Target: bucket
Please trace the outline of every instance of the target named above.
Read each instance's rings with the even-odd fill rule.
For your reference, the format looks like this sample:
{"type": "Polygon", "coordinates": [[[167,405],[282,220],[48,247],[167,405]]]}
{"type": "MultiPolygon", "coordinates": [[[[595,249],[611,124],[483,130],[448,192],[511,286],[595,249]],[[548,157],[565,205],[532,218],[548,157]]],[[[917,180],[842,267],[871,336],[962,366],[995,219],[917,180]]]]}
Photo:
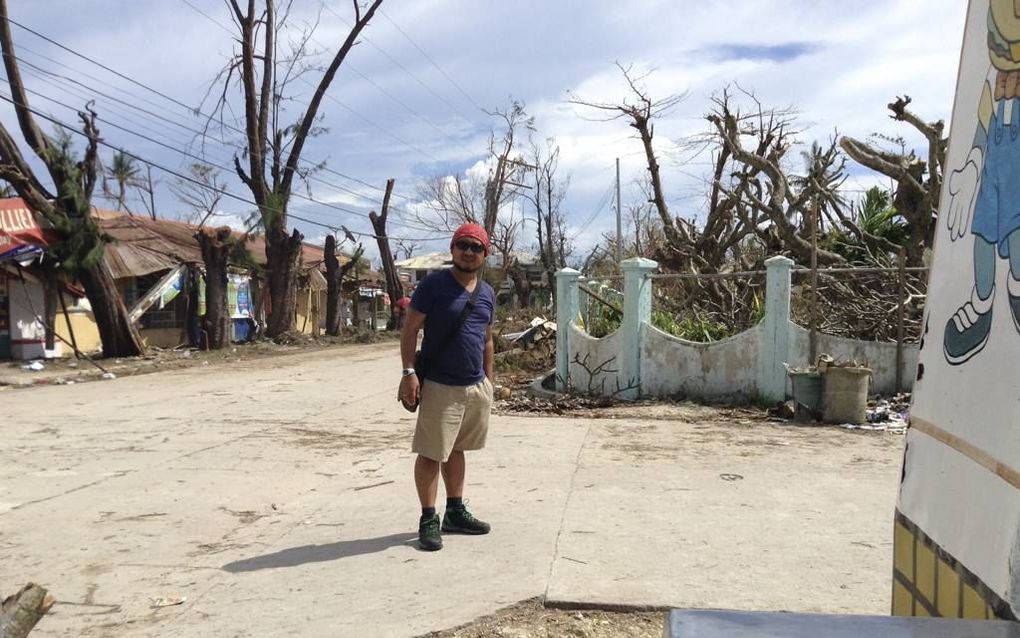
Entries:
{"type": "Polygon", "coordinates": [[[861,367],[833,367],[826,368],[823,398],[823,420],[830,423],[842,423],[861,424],[866,422],[867,398],[872,370],[861,367]]]}
{"type": "Polygon", "coordinates": [[[822,397],[822,375],[815,371],[796,371],[790,370],[788,374],[792,387],[792,397],[795,401],[797,413],[805,411],[812,417],[821,409],[822,397]]]}

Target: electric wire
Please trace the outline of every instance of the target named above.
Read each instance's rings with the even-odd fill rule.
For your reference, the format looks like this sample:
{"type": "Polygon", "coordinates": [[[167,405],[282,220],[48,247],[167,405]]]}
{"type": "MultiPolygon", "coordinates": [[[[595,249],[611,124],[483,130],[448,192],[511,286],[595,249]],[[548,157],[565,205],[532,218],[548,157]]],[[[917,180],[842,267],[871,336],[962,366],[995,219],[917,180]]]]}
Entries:
{"type": "MultiPolygon", "coordinates": [[[[200,187],[212,191],[250,206],[284,214],[289,218],[328,229],[336,233],[343,232],[348,232],[353,235],[378,239],[377,235],[348,229],[343,226],[336,226],[296,215],[289,211],[285,212],[272,207],[266,206],[259,207],[257,203],[224,188],[217,189],[196,179],[103,140],[99,138],[98,144],[119,152],[138,161],[200,187]]],[[[33,114],[69,132],[87,138],[85,133],[53,116],[26,105],[22,104],[6,93],[0,92],[0,99],[8,102],[16,107],[24,108],[33,114]]],[[[394,237],[388,236],[385,238],[400,241],[432,241],[446,238],[442,236],[418,237],[394,237]]]]}

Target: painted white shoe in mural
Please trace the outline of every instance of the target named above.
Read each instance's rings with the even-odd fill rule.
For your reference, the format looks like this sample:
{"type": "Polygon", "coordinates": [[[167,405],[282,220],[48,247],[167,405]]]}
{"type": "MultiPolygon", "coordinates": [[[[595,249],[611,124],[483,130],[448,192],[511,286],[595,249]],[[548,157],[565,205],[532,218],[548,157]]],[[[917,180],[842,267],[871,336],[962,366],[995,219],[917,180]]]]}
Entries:
{"type": "Polygon", "coordinates": [[[944,347],[946,359],[953,364],[961,364],[982,350],[988,340],[992,323],[992,302],[994,298],[994,288],[992,292],[985,300],[979,297],[975,289],[972,293],[971,299],[958,309],[946,324],[944,340],[944,347]]]}

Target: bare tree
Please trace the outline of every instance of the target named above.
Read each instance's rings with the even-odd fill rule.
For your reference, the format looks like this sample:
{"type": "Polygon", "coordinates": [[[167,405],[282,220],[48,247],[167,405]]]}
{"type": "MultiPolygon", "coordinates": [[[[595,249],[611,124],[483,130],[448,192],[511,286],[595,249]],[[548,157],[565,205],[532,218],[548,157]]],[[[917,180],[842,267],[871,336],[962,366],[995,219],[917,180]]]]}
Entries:
{"type": "Polygon", "coordinates": [[[659,164],[653,144],[654,132],[654,120],[668,114],[687,97],[687,93],[673,94],[661,99],[653,99],[642,83],[648,74],[636,76],[632,72],[632,68],[622,66],[618,61],[617,66],[623,74],[631,93],[629,98],[624,98],[619,102],[598,102],[572,95],[568,101],[573,104],[597,110],[607,114],[600,121],[626,120],[629,126],[635,129],[644,149],[650,183],[652,187],[651,200],[662,221],[666,236],[673,249],[693,244],[688,225],[683,223],[675,223],[670,213],[663,190],[659,164]]]}
{"type": "Polygon", "coordinates": [[[153,180],[151,166],[146,165],[146,180],[138,179],[135,184],[140,200],[148,215],[153,220],[157,220],[158,216],[155,199],[155,189],[158,181],[153,180]]]}
{"type": "Polygon", "coordinates": [[[534,131],[534,118],[528,115],[523,103],[513,100],[508,108],[486,112],[500,123],[490,134],[489,143],[490,172],[484,181],[467,175],[436,176],[418,185],[425,211],[417,215],[419,221],[436,232],[452,232],[460,223],[471,222],[481,224],[489,235],[494,252],[502,258],[501,276],[510,277],[517,287],[518,298],[530,303],[530,288],[522,268],[515,256],[522,220],[513,208],[513,203],[528,186],[521,183],[522,176],[529,167],[521,158],[518,148],[525,133],[534,131]]]}
{"type": "Polygon", "coordinates": [[[534,206],[537,231],[539,258],[545,272],[547,284],[552,294],[555,295],[555,271],[565,266],[565,258],[560,249],[564,239],[562,235],[565,228],[561,206],[564,200],[570,177],[561,180],[558,176],[560,148],[551,139],[547,139],[544,148],[532,142],[530,160],[535,168],[533,172],[533,187],[523,196],[534,206]]]}
{"type": "Polygon", "coordinates": [[[290,51],[280,52],[280,44],[292,3],[274,0],[256,1],[227,0],[239,33],[239,49],[221,74],[223,92],[216,110],[222,120],[227,101],[227,94],[236,76],[243,97],[246,140],[244,156],[248,166],[242,165],[242,157],[234,157],[235,171],[254,196],[265,235],[268,287],[272,305],[267,334],[272,338],[292,329],[296,305],[296,286],[303,236],[298,230],[288,231],[288,206],[296,177],[305,177],[298,169],[306,139],[320,131],[319,108],[327,90],[360,34],[374,15],[383,0],[372,0],[364,10],[358,0],[353,0],[354,24],[326,67],[299,117],[289,120],[285,106],[293,106],[298,100],[291,84],[316,70],[309,62],[309,45],[316,25],[304,30],[290,45],[290,51]]]}
{"type": "Polygon", "coordinates": [[[397,249],[397,255],[399,259],[408,259],[412,257],[414,253],[418,251],[420,247],[418,243],[408,239],[396,239],[397,249]]]}
{"type": "Polygon", "coordinates": [[[191,179],[176,178],[170,185],[170,189],[176,198],[189,209],[187,220],[201,228],[217,213],[226,185],[221,178],[218,170],[207,164],[197,162],[192,164],[187,168],[191,179]]]}
{"type": "MultiPolygon", "coordinates": [[[[902,150],[896,153],[845,135],[839,142],[842,149],[853,159],[861,164],[894,180],[896,185],[893,203],[896,210],[906,220],[910,237],[905,245],[908,264],[914,266],[921,265],[925,249],[931,249],[934,237],[935,219],[938,209],[948,144],[943,121],[926,122],[908,109],[912,98],[904,95],[888,105],[892,119],[908,124],[923,135],[928,145],[928,159],[918,158],[913,152],[907,153],[902,150]]],[[[851,224],[847,226],[859,236],[863,236],[862,230],[851,224]]]]}
{"type": "MultiPolygon", "coordinates": [[[[403,290],[398,277],[386,230],[386,224],[389,211],[389,203],[395,181],[392,177],[387,181],[380,214],[372,210],[369,215],[374,231],[378,246],[391,305],[391,309],[395,309],[398,301],[403,295],[403,290]]],[[[387,325],[387,330],[396,329],[397,317],[396,313],[391,312],[387,325]]]]}
{"type": "Polygon", "coordinates": [[[5,127],[0,123],[0,178],[8,182],[29,207],[51,223],[63,239],[49,251],[64,270],[76,276],[85,289],[99,331],[105,357],[137,355],[145,350],[136,328],[129,319],[125,305],[104,258],[106,239],[92,216],[91,199],[97,182],[99,133],[96,124],[96,115],[90,104],[78,113],[86,143],[84,154],[76,158],[67,133],[55,140],[44,134],[37,124],[23,84],[11,34],[6,0],[0,0],[0,38],[11,99],[19,126],[25,141],[46,169],[55,191],[44,186],[5,127]]]}
{"type": "MultiPolygon", "coordinates": [[[[804,264],[811,260],[812,246],[808,221],[813,218],[813,206],[820,201],[837,201],[834,192],[842,183],[843,161],[833,140],[826,149],[819,147],[809,163],[808,174],[803,177],[789,175],[783,163],[794,140],[792,111],[786,110],[768,110],[751,93],[745,93],[754,105],[746,115],[733,107],[729,91],[724,91],[714,99],[716,107],[706,118],[713,126],[725,150],[735,163],[731,185],[720,184],[719,192],[730,198],[743,228],[756,234],[774,252],[788,251],[804,264]],[[749,148],[744,146],[745,138],[753,145],[749,148]]],[[[828,250],[817,249],[818,264],[844,263],[844,257],[828,250]]]]}

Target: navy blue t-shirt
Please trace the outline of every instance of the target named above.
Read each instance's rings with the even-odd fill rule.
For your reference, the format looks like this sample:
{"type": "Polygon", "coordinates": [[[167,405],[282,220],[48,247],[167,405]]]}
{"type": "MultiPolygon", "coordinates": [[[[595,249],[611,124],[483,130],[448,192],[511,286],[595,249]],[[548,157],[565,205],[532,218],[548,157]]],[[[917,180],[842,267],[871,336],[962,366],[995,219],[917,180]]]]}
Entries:
{"type": "Polygon", "coordinates": [[[410,306],[425,316],[422,350],[428,362],[426,378],[445,385],[467,386],[479,383],[485,376],[483,358],[488,326],[494,321],[495,294],[491,286],[480,279],[476,285],[482,286],[474,307],[462,324],[456,336],[437,357],[433,354],[447,339],[471,294],[456,279],[450,270],[443,270],[429,275],[418,284],[412,296],[410,306]]]}

